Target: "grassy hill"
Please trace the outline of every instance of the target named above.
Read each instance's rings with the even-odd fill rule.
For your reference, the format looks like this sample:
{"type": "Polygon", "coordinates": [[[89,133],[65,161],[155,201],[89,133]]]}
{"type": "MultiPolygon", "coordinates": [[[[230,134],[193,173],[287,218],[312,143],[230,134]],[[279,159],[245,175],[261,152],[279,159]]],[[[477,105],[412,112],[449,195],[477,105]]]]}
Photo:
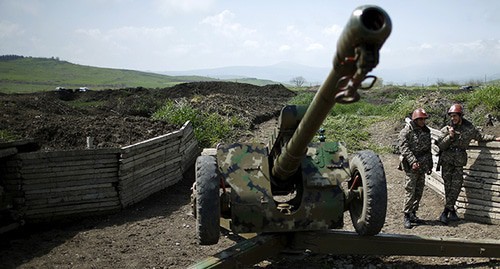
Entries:
{"type": "MultiPolygon", "coordinates": [[[[240,78],[236,79],[225,79],[222,81],[228,81],[240,83],[245,83],[254,85],[261,86],[272,84],[278,84],[280,83],[271,80],[267,80],[254,78],[240,78]]],[[[284,85],[287,86],[289,85],[284,85]]]]}
{"type": "MultiPolygon", "coordinates": [[[[9,56],[0,56],[0,93],[16,93],[53,90],[57,87],[73,88],[86,87],[94,90],[133,87],[158,88],[169,87],[179,83],[198,81],[213,81],[218,79],[199,76],[171,76],[138,71],[121,69],[102,68],[75,64],[55,58],[38,58],[18,56],[9,56]]],[[[242,82],[258,85],[272,84],[274,82],[255,79],[242,82]]]]}

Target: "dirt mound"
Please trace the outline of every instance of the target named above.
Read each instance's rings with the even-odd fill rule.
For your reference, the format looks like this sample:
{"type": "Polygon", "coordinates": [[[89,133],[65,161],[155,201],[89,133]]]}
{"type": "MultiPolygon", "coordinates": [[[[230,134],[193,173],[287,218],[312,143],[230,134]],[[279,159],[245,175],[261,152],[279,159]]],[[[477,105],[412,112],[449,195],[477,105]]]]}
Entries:
{"type": "Polygon", "coordinates": [[[185,99],[194,107],[207,112],[231,116],[236,115],[243,118],[251,127],[278,115],[281,108],[295,94],[281,85],[253,86],[255,85],[227,82],[196,82],[180,84],[170,88],[159,89],[131,88],[117,90],[83,91],[64,90],[52,92],[0,95],[0,130],[8,130],[11,134],[23,139],[32,138],[39,144],[42,150],[65,150],[86,148],[86,137],[93,137],[96,147],[119,147],[132,144],[170,132],[181,127],[160,121],[154,121],[148,118],[169,99],[185,99]]]}

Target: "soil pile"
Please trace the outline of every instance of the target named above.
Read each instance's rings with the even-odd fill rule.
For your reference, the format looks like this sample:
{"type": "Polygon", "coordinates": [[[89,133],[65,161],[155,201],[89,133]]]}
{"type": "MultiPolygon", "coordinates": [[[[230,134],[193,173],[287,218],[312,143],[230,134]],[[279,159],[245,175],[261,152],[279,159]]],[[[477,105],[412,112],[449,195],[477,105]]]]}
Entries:
{"type": "Polygon", "coordinates": [[[5,130],[21,139],[34,139],[42,150],[60,150],[81,149],[86,147],[86,137],[92,137],[97,148],[126,146],[176,130],[181,127],[159,121],[149,119],[152,114],[168,100],[186,100],[194,107],[207,112],[230,116],[237,115],[244,119],[251,127],[278,115],[282,106],[295,94],[281,85],[256,86],[248,84],[225,82],[197,82],[180,84],[170,88],[158,89],[133,88],[129,89],[94,91],[83,91],[63,90],[52,92],[0,95],[0,130],[5,130]]]}

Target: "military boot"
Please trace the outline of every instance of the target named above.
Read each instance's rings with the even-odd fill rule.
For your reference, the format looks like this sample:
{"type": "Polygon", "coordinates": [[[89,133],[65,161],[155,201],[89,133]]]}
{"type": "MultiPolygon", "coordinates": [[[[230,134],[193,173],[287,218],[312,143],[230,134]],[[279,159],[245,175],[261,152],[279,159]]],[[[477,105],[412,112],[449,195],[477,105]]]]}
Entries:
{"type": "Polygon", "coordinates": [[[459,221],[460,219],[457,214],[455,210],[451,210],[449,213],[448,219],[450,220],[448,221],[459,221]]]}
{"type": "Polygon", "coordinates": [[[448,216],[449,210],[445,208],[445,209],[442,213],[439,218],[439,221],[446,225],[448,224],[448,216]]]}
{"type": "Polygon", "coordinates": [[[409,213],[405,213],[404,216],[404,228],[409,229],[413,228],[412,227],[410,219],[410,215],[409,213]]]}
{"type": "Polygon", "coordinates": [[[423,222],[422,221],[418,216],[417,216],[415,211],[414,211],[410,213],[410,222],[418,224],[423,222]]]}

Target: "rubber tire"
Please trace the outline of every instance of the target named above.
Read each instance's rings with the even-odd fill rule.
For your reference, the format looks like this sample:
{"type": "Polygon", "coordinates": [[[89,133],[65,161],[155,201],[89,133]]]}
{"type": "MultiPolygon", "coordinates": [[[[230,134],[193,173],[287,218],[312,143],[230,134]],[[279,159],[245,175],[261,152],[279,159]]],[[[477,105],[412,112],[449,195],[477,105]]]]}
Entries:
{"type": "Polygon", "coordinates": [[[196,161],[196,191],[195,205],[196,215],[196,236],[200,245],[212,245],[218,243],[220,232],[220,199],[219,195],[220,187],[220,179],[216,160],[214,156],[199,156],[196,161]]]}
{"type": "Polygon", "coordinates": [[[385,172],[383,165],[378,155],[369,150],[365,150],[356,153],[350,162],[351,180],[347,185],[353,184],[354,178],[359,174],[362,186],[362,199],[354,200],[349,204],[349,210],[352,222],[355,229],[358,234],[364,236],[375,235],[380,232],[385,222],[387,207],[387,188],[385,172]]]}

